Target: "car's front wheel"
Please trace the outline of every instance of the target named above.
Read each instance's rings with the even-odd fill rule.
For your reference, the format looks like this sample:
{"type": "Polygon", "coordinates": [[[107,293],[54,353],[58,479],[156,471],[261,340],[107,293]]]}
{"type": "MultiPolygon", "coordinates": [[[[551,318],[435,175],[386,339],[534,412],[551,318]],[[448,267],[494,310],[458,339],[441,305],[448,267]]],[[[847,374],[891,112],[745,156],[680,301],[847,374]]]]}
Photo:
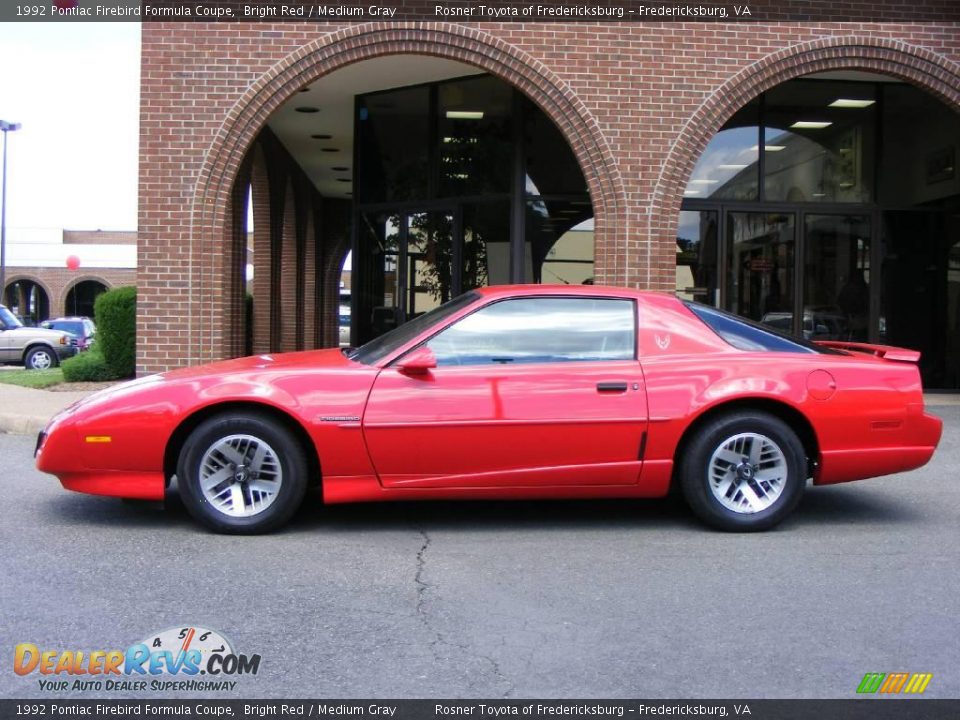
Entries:
{"type": "Polygon", "coordinates": [[[806,456],[803,445],[795,432],[779,418],[762,412],[738,411],[719,416],[707,422],[687,444],[679,464],[679,478],[685,498],[696,515],[710,526],[727,531],[756,531],[768,529],[780,523],[798,504],[806,485],[806,456]]]}
{"type": "Polygon", "coordinates": [[[27,369],[40,370],[52,368],[57,366],[57,354],[49,348],[44,346],[39,346],[31,349],[24,358],[24,364],[27,369]]]}
{"type": "Polygon", "coordinates": [[[255,534],[269,532],[286,523],[302,503],[307,485],[308,465],[303,447],[288,429],[267,415],[252,413],[217,415],[203,422],[189,435],[180,453],[177,471],[178,485],[184,504],[195,519],[216,532],[235,534],[255,534]]]}

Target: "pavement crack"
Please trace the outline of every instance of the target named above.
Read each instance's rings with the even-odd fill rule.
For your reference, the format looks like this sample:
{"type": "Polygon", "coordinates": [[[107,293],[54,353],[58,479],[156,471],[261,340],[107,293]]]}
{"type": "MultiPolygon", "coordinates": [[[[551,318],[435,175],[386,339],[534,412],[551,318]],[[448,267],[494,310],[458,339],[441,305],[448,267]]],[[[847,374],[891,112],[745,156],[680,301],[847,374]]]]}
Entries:
{"type": "MultiPolygon", "coordinates": [[[[426,563],[425,554],[432,541],[430,535],[424,530],[419,530],[422,539],[422,543],[416,555],[416,571],[414,579],[417,591],[417,596],[416,609],[418,616],[424,617],[425,612],[426,593],[429,586],[423,579],[426,563]]],[[[424,624],[431,630],[429,623],[424,618],[424,624]]]]}
{"type": "MultiPolygon", "coordinates": [[[[505,688],[500,697],[507,699],[514,691],[512,684],[503,673],[498,661],[492,657],[478,652],[467,644],[450,641],[442,631],[435,627],[428,609],[427,593],[433,586],[424,579],[427,568],[427,552],[433,541],[428,532],[420,528],[419,533],[422,541],[416,555],[416,568],[414,579],[417,594],[415,607],[418,618],[431,637],[429,647],[436,663],[448,662],[452,659],[449,652],[443,652],[443,648],[456,651],[465,656],[471,656],[488,664],[496,683],[505,688]]],[[[470,689],[476,688],[476,680],[470,682],[470,689]]]]}

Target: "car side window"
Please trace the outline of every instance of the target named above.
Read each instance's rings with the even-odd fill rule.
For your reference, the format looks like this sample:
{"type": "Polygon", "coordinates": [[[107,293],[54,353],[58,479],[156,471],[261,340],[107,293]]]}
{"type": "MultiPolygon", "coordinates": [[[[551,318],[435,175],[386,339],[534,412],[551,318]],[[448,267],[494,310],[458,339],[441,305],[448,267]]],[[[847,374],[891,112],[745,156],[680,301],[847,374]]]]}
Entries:
{"type": "Polygon", "coordinates": [[[536,297],[512,299],[493,303],[461,319],[432,338],[427,344],[435,355],[439,366],[459,365],[509,364],[582,361],[626,360],[635,359],[636,327],[633,301],[613,298],[565,297],[536,297]]]}

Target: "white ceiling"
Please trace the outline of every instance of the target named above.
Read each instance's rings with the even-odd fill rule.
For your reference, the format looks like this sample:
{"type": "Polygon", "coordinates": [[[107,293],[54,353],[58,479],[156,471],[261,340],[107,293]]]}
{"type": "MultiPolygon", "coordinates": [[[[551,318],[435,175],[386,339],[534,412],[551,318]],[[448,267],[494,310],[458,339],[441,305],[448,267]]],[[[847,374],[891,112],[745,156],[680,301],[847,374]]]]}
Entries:
{"type": "Polygon", "coordinates": [[[268,125],[310,178],[324,197],[346,198],[353,188],[353,183],[338,182],[338,178],[353,178],[353,116],[355,96],[369,92],[483,73],[477,67],[459,62],[419,55],[393,55],[355,63],[316,80],[305,89],[292,96],[268,121],[268,125]],[[296,112],[298,107],[317,107],[320,112],[310,113],[296,112]],[[331,139],[312,139],[313,134],[331,135],[331,139]],[[335,148],[338,152],[324,152],[322,148],[335,148]],[[333,171],[333,167],[347,167],[346,171],[333,171]]]}

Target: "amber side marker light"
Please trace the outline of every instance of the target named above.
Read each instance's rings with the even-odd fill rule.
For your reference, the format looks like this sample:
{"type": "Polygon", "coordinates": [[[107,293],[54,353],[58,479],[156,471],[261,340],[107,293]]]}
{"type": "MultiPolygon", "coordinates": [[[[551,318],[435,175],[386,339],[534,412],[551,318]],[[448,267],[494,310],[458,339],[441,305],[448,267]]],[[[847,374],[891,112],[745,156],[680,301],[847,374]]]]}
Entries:
{"type": "Polygon", "coordinates": [[[84,440],[88,443],[108,443],[112,442],[112,436],[86,436],[84,440]]]}

